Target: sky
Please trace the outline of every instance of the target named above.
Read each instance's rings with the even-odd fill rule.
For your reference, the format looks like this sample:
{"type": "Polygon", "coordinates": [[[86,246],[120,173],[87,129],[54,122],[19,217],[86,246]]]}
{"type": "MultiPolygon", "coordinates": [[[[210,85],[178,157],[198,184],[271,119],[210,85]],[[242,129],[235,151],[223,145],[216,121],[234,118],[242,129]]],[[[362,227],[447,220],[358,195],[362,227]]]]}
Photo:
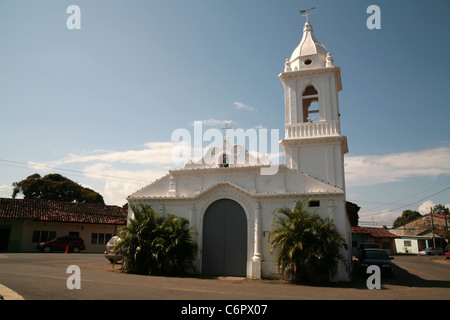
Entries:
{"type": "Polygon", "coordinates": [[[446,0],[421,1],[343,0],[300,1],[210,0],[0,0],[0,115],[1,119],[0,152],[0,197],[11,197],[13,184],[32,174],[58,173],[101,193],[108,205],[125,205],[127,196],[180,166],[173,163],[171,156],[174,144],[170,137],[177,128],[193,131],[193,123],[201,120],[204,131],[210,128],[220,129],[227,123],[234,128],[251,129],[280,129],[280,139],[284,138],[284,90],[278,76],[284,69],[284,62],[300,42],[305,19],[298,11],[315,7],[309,19],[317,38],[332,54],[335,65],[341,68],[343,89],[339,94],[342,134],[348,137],[349,152],[345,156],[346,192],[348,200],[360,206],[360,226],[391,225],[404,209],[417,210],[425,215],[434,204],[450,205],[450,58],[450,21],[448,17],[450,2],[446,0]],[[380,7],[380,29],[368,29],[367,22],[373,13],[366,10],[371,4],[380,7]],[[74,11],[66,11],[73,4],[80,9],[80,29],[71,29],[74,11]]]}

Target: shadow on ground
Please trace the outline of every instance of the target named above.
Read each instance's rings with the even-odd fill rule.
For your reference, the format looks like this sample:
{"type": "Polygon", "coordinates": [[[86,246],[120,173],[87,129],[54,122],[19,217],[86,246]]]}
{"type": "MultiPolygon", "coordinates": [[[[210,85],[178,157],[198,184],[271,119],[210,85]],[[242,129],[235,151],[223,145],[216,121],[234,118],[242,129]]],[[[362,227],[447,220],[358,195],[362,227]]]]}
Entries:
{"type": "MultiPolygon", "coordinates": [[[[427,280],[420,277],[416,275],[411,273],[395,264],[394,263],[393,276],[388,277],[383,275],[381,281],[382,288],[385,288],[386,285],[391,286],[400,286],[412,288],[450,288],[450,281],[440,280],[427,280]]],[[[367,280],[370,274],[365,275],[358,273],[356,269],[355,270],[352,281],[349,285],[354,288],[363,289],[367,289],[367,280]]]]}
{"type": "Polygon", "coordinates": [[[383,279],[383,284],[401,286],[409,287],[430,288],[450,288],[450,281],[440,280],[427,280],[420,277],[416,275],[410,273],[406,270],[394,264],[394,277],[390,278],[383,279]]]}
{"type": "MultiPolygon", "coordinates": [[[[382,275],[381,284],[382,289],[387,289],[386,286],[400,286],[412,288],[450,288],[450,281],[442,280],[427,280],[409,272],[395,264],[394,263],[393,276],[388,276],[382,275]]],[[[367,290],[367,280],[372,274],[361,274],[355,265],[351,282],[345,283],[345,282],[321,284],[305,283],[297,283],[300,285],[305,285],[317,287],[342,288],[349,288],[367,290]]]]}
{"type": "MultiPolygon", "coordinates": [[[[367,280],[370,275],[360,274],[355,264],[353,269],[354,271],[351,282],[326,283],[324,284],[304,283],[292,284],[286,281],[280,280],[261,279],[259,280],[249,279],[242,277],[233,277],[211,276],[203,275],[179,277],[182,278],[215,279],[227,280],[231,280],[235,282],[248,281],[260,281],[268,283],[294,285],[303,285],[319,287],[342,288],[350,288],[367,290],[367,280]]],[[[389,277],[383,275],[381,281],[382,289],[387,285],[392,286],[401,286],[413,288],[450,288],[450,281],[440,280],[427,280],[409,272],[395,264],[394,263],[393,276],[389,277]]],[[[116,264],[112,264],[112,271],[121,272],[122,262],[117,262],[116,264]]]]}

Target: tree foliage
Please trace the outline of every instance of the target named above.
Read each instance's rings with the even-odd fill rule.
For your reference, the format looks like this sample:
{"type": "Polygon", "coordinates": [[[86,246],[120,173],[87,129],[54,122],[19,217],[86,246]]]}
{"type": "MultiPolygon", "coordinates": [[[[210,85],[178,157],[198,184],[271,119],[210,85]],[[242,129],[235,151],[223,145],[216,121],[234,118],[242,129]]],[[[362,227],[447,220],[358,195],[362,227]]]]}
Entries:
{"type": "Polygon", "coordinates": [[[123,270],[127,272],[152,275],[181,275],[193,272],[193,261],[195,260],[198,248],[191,236],[194,231],[190,229],[188,220],[175,216],[171,213],[167,215],[161,215],[157,212],[153,210],[151,206],[142,206],[138,207],[132,207],[135,217],[134,219],[130,219],[128,225],[122,228],[119,235],[120,239],[116,249],[120,251],[124,255],[123,270]]]}
{"type": "Polygon", "coordinates": [[[449,209],[445,207],[445,206],[441,204],[436,204],[432,210],[433,213],[436,214],[449,215],[449,209]]]}
{"type": "Polygon", "coordinates": [[[421,217],[422,216],[419,212],[410,210],[406,210],[404,211],[403,211],[401,216],[396,219],[393,224],[393,228],[397,228],[411,221],[421,217]]]}
{"type": "Polygon", "coordinates": [[[345,260],[341,255],[340,250],[347,247],[345,239],[341,236],[333,222],[328,218],[323,219],[317,214],[310,213],[305,209],[309,201],[297,201],[292,210],[285,208],[281,208],[274,212],[275,217],[273,222],[276,228],[272,230],[271,239],[271,252],[277,251],[276,260],[280,272],[292,282],[312,282],[316,283],[327,282],[336,273],[338,260],[345,260]]]}
{"type": "Polygon", "coordinates": [[[17,194],[22,193],[25,199],[36,199],[71,202],[84,203],[104,204],[103,198],[100,194],[89,188],[84,187],[69,179],[58,174],[49,174],[43,177],[36,173],[21,181],[12,183],[14,187],[12,197],[15,198],[17,194]]]}
{"type": "Polygon", "coordinates": [[[357,205],[351,202],[348,202],[347,200],[346,205],[347,215],[348,215],[351,226],[351,227],[355,227],[358,226],[359,218],[359,217],[358,213],[361,208],[357,205]]]}

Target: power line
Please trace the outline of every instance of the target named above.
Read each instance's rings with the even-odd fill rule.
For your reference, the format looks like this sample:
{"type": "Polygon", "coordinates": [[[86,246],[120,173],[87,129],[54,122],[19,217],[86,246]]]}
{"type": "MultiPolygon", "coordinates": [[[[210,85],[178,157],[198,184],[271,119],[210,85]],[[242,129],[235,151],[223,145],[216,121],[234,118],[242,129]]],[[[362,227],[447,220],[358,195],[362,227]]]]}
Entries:
{"type": "Polygon", "coordinates": [[[417,203],[428,199],[431,197],[441,193],[449,189],[450,189],[450,187],[447,187],[442,190],[424,198],[406,205],[393,209],[384,211],[382,212],[369,214],[361,215],[363,217],[382,214],[398,210],[409,206],[417,203]]]}
{"type": "Polygon", "coordinates": [[[377,207],[387,205],[404,205],[404,204],[396,202],[381,202],[377,201],[363,200],[352,200],[352,202],[356,203],[360,203],[362,202],[372,204],[377,204],[379,205],[375,207],[377,207]]]}
{"type": "Polygon", "coordinates": [[[389,205],[396,205],[407,206],[411,204],[405,204],[399,203],[402,201],[416,196],[440,187],[449,183],[450,183],[450,181],[446,181],[446,182],[440,184],[424,190],[413,194],[402,198],[392,202],[380,202],[365,200],[351,200],[356,203],[361,202],[380,204],[370,208],[372,209],[369,210],[375,210],[373,209],[377,208],[389,205]]]}
{"type": "MultiPolygon", "coordinates": [[[[38,164],[34,164],[31,166],[55,170],[64,171],[75,173],[79,173],[84,175],[89,174],[104,177],[118,179],[140,182],[152,183],[150,182],[152,181],[142,179],[138,179],[125,177],[117,176],[110,175],[87,171],[81,171],[77,170],[60,168],[48,166],[38,164]]],[[[29,163],[26,163],[15,161],[3,159],[0,159],[0,162],[6,162],[10,164],[8,164],[0,163],[0,165],[4,165],[14,167],[31,169],[29,163]],[[14,164],[22,165],[21,166],[13,165],[14,164]]],[[[115,181],[118,182],[120,181],[115,181]]]]}

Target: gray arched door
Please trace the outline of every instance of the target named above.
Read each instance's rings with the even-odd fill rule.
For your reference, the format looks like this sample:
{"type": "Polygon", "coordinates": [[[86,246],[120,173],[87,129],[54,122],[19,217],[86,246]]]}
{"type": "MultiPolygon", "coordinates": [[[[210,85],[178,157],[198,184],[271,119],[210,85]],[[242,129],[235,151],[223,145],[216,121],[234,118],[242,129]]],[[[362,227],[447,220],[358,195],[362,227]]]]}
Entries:
{"type": "Polygon", "coordinates": [[[243,209],[236,201],[228,199],[221,199],[212,203],[205,212],[203,225],[202,274],[208,275],[246,276],[247,244],[247,222],[245,213],[243,209]]]}

